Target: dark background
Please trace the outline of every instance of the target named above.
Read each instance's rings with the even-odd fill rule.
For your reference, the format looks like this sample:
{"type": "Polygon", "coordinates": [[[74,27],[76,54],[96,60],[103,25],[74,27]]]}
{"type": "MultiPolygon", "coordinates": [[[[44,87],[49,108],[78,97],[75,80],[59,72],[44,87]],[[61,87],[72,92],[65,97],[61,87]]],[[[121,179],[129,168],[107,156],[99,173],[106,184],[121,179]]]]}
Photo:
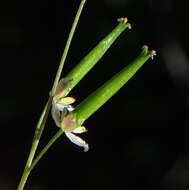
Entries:
{"type": "MultiPolygon", "coordinates": [[[[83,189],[123,189],[132,190],[136,189],[157,190],[189,190],[189,135],[188,131],[189,97],[189,62],[188,58],[189,52],[188,1],[161,0],[157,1],[153,0],[104,0],[96,1],[88,0],[83,12],[63,71],[63,76],[93,47],[116,26],[116,19],[121,16],[127,16],[132,26],[132,30],[124,32],[94,68],[71,93],[77,100],[76,105],[103,83],[137,56],[145,43],[158,52],[154,60],[148,61],[138,73],[106,104],[84,123],[89,131],[83,137],[90,145],[90,151],[85,153],[78,147],[69,142],[64,136],[57,141],[33,171],[25,189],[30,190],[83,189]]],[[[0,164],[0,190],[12,190],[16,188],[22,173],[29,151],[36,123],[48,97],[71,25],[80,1],[76,0],[37,1],[25,0],[12,1],[8,0],[1,3],[0,10],[1,14],[0,21],[1,93],[0,99],[1,111],[0,118],[1,126],[0,145],[1,149],[0,164]]],[[[58,129],[49,116],[39,150],[43,147],[58,129]]]]}

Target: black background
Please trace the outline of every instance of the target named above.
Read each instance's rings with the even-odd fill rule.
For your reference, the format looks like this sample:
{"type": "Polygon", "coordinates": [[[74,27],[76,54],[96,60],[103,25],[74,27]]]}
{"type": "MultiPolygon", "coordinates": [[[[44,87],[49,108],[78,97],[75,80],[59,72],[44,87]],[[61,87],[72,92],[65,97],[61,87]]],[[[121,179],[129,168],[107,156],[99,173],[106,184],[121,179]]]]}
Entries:
{"type": "MultiPolygon", "coordinates": [[[[188,56],[189,52],[188,1],[160,0],[145,0],[141,1],[133,0],[88,0],[85,7],[70,49],[63,72],[63,76],[81,60],[83,56],[114,28],[118,17],[127,16],[132,26],[132,30],[124,32],[95,67],[70,94],[77,99],[76,105],[107,80],[137,56],[144,44],[157,51],[157,55],[154,60],[148,61],[138,73],[106,104],[84,123],[89,132],[81,136],[90,144],[90,151],[85,153],[63,136],[52,147],[32,172],[25,189],[29,190],[84,189],[124,189],[131,190],[136,189],[185,190],[189,189],[189,135],[188,131],[189,91],[189,65],[188,56]]],[[[16,189],[26,161],[37,121],[48,97],[73,19],[79,5],[80,0],[33,1],[29,0],[25,1],[21,0],[13,1],[8,0],[1,3],[0,9],[1,15],[0,20],[1,94],[0,99],[1,111],[0,118],[1,126],[0,145],[1,149],[0,164],[0,190],[16,189]]],[[[39,149],[43,147],[58,129],[49,116],[39,149]]]]}

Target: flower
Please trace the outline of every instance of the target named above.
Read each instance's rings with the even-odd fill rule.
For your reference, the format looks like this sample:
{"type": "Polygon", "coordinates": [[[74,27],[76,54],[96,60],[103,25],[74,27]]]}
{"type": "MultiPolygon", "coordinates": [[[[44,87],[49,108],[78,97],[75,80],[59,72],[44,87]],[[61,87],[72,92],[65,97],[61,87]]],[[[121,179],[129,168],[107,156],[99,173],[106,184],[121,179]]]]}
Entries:
{"type": "Polygon", "coordinates": [[[89,145],[82,139],[76,135],[74,134],[79,134],[87,131],[85,127],[83,126],[79,126],[81,127],[78,127],[73,130],[71,131],[73,132],[66,132],[65,130],[65,135],[68,137],[71,142],[79,146],[84,148],[84,152],[87,152],[89,149],[89,145]]]}
{"type": "Polygon", "coordinates": [[[56,91],[52,101],[52,106],[51,113],[56,125],[62,129],[65,133],[65,134],[71,142],[79,146],[84,148],[84,152],[86,152],[89,150],[89,146],[88,145],[85,141],[76,135],[74,134],[79,134],[83,133],[87,131],[85,127],[83,126],[81,126],[77,127],[74,119],[73,115],[66,114],[68,113],[66,112],[71,112],[75,109],[74,108],[71,104],[75,102],[75,99],[72,97],[63,97],[62,99],[61,95],[67,84],[65,84],[64,80],[60,80],[56,91]]]}

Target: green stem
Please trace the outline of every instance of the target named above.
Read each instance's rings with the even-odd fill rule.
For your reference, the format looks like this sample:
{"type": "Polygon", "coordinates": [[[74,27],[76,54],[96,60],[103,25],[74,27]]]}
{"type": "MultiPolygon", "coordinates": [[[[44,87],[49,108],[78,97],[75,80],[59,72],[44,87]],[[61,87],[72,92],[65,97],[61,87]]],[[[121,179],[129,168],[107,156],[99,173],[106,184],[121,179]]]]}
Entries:
{"type": "Polygon", "coordinates": [[[58,82],[60,79],[61,74],[66,57],[75,31],[77,25],[83,8],[86,1],[87,0],[81,0],[81,2],[80,4],[76,15],[70,32],[65,48],[60,62],[54,82],[53,87],[51,93],[52,96],[49,99],[41,115],[35,130],[34,138],[33,139],[32,144],[26,165],[24,170],[19,184],[17,190],[23,190],[24,187],[26,183],[28,177],[31,171],[31,169],[30,169],[33,159],[39,143],[40,138],[43,132],[46,121],[47,118],[50,110],[52,99],[53,94],[55,93],[58,82]]]}
{"type": "Polygon", "coordinates": [[[148,47],[146,46],[145,45],[141,53],[134,61],[124,68],[118,73],[115,75],[103,85],[100,87],[83,101],[78,105],[72,114],[74,114],[76,118],[76,122],[78,126],[82,125],[85,120],[87,119],[96,111],[106,102],[127,82],[140,68],[148,59],[154,55],[155,55],[155,51],[148,51],[148,47]]]}
{"type": "Polygon", "coordinates": [[[23,189],[27,179],[30,173],[35,166],[47,151],[53,144],[63,133],[64,132],[60,129],[53,137],[43,149],[33,161],[30,167],[25,168],[24,171],[22,179],[21,177],[20,185],[18,189],[23,189]]]}
{"type": "Polygon", "coordinates": [[[54,84],[52,90],[52,94],[53,96],[56,90],[56,88],[60,79],[61,73],[67,56],[70,45],[73,38],[74,33],[76,29],[76,27],[78,23],[81,13],[83,9],[84,5],[86,1],[87,0],[81,0],[81,3],[80,4],[76,15],[72,26],[70,31],[69,36],[67,40],[67,42],[62,56],[59,66],[54,82],[54,84]]]}
{"type": "Polygon", "coordinates": [[[43,156],[47,151],[53,144],[63,133],[64,132],[60,129],[51,139],[48,143],[42,150],[38,155],[33,161],[30,167],[26,168],[25,169],[23,175],[23,176],[20,182],[21,184],[18,189],[19,189],[19,190],[24,188],[24,184],[25,184],[27,179],[29,175],[32,170],[43,156]]]}
{"type": "Polygon", "coordinates": [[[63,134],[63,130],[61,128],[51,139],[48,143],[37,156],[34,161],[33,161],[31,165],[30,170],[32,170],[39,161],[47,151],[59,137],[63,134]]]}
{"type": "Polygon", "coordinates": [[[32,144],[26,165],[18,187],[18,190],[22,190],[24,187],[28,177],[29,173],[29,169],[33,160],[35,153],[39,143],[40,138],[44,129],[45,123],[47,119],[49,111],[50,111],[52,98],[50,97],[41,115],[37,125],[36,128],[34,136],[32,143],[32,144]]]}

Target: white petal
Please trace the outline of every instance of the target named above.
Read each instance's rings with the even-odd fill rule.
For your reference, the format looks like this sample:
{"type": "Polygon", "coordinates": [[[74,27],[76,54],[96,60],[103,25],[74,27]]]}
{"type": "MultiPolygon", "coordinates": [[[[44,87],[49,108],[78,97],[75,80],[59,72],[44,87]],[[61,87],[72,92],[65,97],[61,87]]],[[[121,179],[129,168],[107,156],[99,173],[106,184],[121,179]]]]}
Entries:
{"type": "Polygon", "coordinates": [[[66,106],[64,104],[60,104],[58,103],[57,102],[56,107],[59,111],[63,111],[66,106]]]}
{"type": "Polygon", "coordinates": [[[54,120],[57,126],[60,127],[60,114],[59,109],[58,111],[55,105],[56,104],[52,104],[51,113],[52,117],[54,120]]]}
{"type": "Polygon", "coordinates": [[[65,132],[66,136],[68,137],[71,142],[79,146],[84,148],[84,152],[87,152],[89,149],[89,147],[87,143],[79,137],[75,135],[70,132],[65,132]]]}
{"type": "Polygon", "coordinates": [[[70,112],[74,110],[74,107],[72,105],[68,105],[59,103],[56,103],[56,107],[59,111],[63,111],[65,107],[69,112],[70,112]]]}

